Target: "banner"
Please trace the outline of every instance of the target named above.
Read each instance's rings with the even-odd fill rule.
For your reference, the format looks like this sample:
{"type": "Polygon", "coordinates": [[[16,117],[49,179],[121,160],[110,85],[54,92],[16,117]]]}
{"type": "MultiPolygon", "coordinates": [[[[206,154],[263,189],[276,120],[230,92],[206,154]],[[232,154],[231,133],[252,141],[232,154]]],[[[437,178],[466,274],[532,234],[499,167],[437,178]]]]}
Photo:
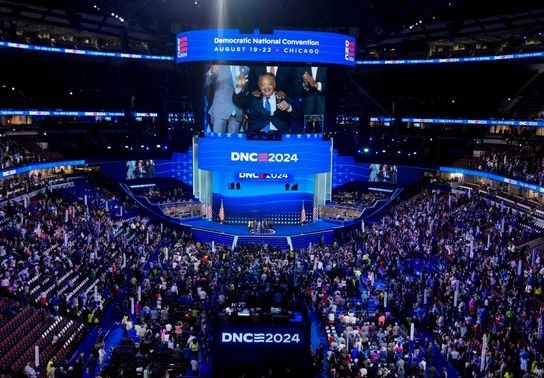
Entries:
{"type": "Polygon", "coordinates": [[[181,63],[195,61],[222,61],[297,62],[305,64],[335,64],[355,66],[355,38],[347,35],[332,33],[309,31],[287,30],[277,30],[270,34],[265,34],[257,32],[244,34],[235,29],[210,29],[184,32],[177,35],[176,42],[176,62],[181,63]]]}

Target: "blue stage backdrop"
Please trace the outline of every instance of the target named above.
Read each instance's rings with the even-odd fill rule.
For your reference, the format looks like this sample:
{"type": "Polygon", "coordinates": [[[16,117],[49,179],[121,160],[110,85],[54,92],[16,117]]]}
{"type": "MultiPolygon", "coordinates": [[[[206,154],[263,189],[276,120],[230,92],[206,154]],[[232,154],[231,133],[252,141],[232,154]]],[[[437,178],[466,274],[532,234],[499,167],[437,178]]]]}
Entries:
{"type": "MultiPolygon", "coordinates": [[[[331,142],[326,142],[303,135],[299,138],[294,134],[291,139],[278,142],[266,141],[246,141],[244,137],[221,135],[216,134],[216,138],[212,137],[200,138],[197,153],[199,159],[198,163],[201,169],[208,168],[211,172],[209,195],[197,197],[204,202],[212,205],[212,215],[214,220],[218,221],[222,201],[224,218],[229,223],[246,223],[250,219],[268,219],[277,224],[299,224],[302,216],[302,207],[304,206],[306,221],[313,221],[314,194],[318,176],[323,173],[331,166],[330,156],[331,142]],[[231,160],[233,151],[238,154],[231,160]],[[260,153],[265,155],[259,159],[260,153]],[[290,157],[280,162],[286,156],[290,157]]],[[[379,175],[380,171],[384,172],[382,164],[356,163],[352,156],[343,156],[334,151],[332,161],[332,189],[351,182],[364,181],[386,182],[393,185],[394,177],[393,165],[386,166],[385,175],[379,175]],[[373,175],[371,166],[376,168],[373,175]]],[[[176,178],[189,185],[194,185],[193,148],[186,153],[174,153],[171,160],[158,160],[154,162],[155,177],[169,177],[176,178]]],[[[422,168],[397,166],[397,186],[406,186],[420,179],[424,171],[422,168]]],[[[116,180],[127,180],[127,161],[99,163],[103,173],[116,180]]]]}
{"type": "Polygon", "coordinates": [[[215,172],[213,176],[213,198],[214,220],[220,221],[219,216],[222,201],[224,218],[229,223],[246,223],[250,220],[266,219],[276,224],[301,224],[302,207],[304,206],[306,215],[306,221],[312,221],[312,212],[314,179],[312,174],[252,174],[250,178],[246,173],[236,172],[215,172]],[[275,176],[282,176],[276,179],[275,176]]]}
{"type": "Polygon", "coordinates": [[[198,173],[195,177],[196,192],[202,202],[212,205],[213,220],[229,223],[246,223],[250,220],[268,220],[275,224],[298,224],[312,221],[314,202],[324,198],[329,191],[324,183],[316,184],[317,177],[331,171],[331,156],[332,142],[310,135],[284,135],[283,141],[262,141],[246,140],[245,136],[237,134],[211,134],[203,138],[198,138],[195,143],[198,161],[198,173]]]}
{"type": "Polygon", "coordinates": [[[193,184],[193,151],[191,147],[187,153],[174,153],[171,160],[156,160],[156,177],[171,177],[179,180],[186,184],[191,185],[193,184]]]}

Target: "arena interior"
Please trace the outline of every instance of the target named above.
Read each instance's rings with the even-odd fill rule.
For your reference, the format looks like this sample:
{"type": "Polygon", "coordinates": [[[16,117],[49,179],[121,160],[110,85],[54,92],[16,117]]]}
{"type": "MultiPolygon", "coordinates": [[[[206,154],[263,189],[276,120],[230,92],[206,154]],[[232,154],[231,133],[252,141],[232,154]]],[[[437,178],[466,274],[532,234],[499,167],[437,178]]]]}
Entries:
{"type": "Polygon", "coordinates": [[[544,377],[543,337],[544,237],[544,4],[533,0],[362,0],[358,1],[128,0],[0,1],[0,377],[179,377],[263,378],[458,377],[544,377]]]}

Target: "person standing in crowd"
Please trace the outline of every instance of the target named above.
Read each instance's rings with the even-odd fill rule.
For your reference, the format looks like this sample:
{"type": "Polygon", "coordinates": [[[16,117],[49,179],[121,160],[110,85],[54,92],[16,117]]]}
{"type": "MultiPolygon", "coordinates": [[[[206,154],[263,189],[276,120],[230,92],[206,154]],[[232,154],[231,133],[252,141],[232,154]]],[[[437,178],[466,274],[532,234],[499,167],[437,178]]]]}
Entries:
{"type": "Polygon", "coordinates": [[[33,366],[33,364],[31,361],[27,361],[27,362],[24,368],[24,373],[26,377],[31,378],[36,378],[38,377],[38,373],[36,371],[33,366]]]}

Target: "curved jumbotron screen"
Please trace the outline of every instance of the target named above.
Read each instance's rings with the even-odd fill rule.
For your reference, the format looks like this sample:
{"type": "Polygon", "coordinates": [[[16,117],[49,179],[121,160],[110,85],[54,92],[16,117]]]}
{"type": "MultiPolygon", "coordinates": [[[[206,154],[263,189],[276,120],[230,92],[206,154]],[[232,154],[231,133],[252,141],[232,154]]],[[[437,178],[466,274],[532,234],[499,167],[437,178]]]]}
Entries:
{"type": "Polygon", "coordinates": [[[344,66],[355,66],[355,39],[349,35],[311,31],[277,30],[270,34],[255,32],[245,33],[232,29],[213,29],[183,32],[177,35],[177,63],[202,62],[203,114],[203,131],[209,132],[253,134],[272,131],[284,134],[323,133],[326,121],[327,79],[331,65],[344,66]],[[268,94],[263,88],[263,82],[268,82],[273,88],[268,94]],[[270,105],[270,115],[265,117],[265,108],[270,105]],[[265,104],[265,98],[271,102],[265,104]]]}
{"type": "Polygon", "coordinates": [[[256,32],[252,33],[242,33],[235,29],[211,29],[178,33],[176,40],[177,52],[176,59],[177,63],[196,61],[232,61],[275,62],[287,63],[294,62],[306,64],[310,63],[321,64],[336,64],[354,66],[355,62],[355,38],[347,35],[332,33],[308,31],[284,30],[277,30],[270,34],[256,32]]]}

